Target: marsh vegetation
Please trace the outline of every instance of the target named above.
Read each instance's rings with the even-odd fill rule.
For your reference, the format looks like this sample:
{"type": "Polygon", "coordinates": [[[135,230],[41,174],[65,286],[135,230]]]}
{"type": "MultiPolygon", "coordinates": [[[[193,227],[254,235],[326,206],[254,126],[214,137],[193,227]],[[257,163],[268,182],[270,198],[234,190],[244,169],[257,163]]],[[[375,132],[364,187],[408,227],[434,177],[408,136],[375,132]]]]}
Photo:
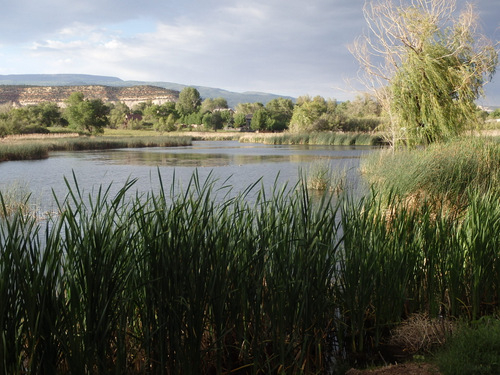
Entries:
{"type": "MultiPolygon", "coordinates": [[[[294,186],[275,186],[269,191],[257,182],[238,194],[230,194],[230,184],[213,178],[201,179],[195,172],[185,189],[164,180],[161,191],[140,196],[126,193],[134,187],[132,180],[115,194],[105,185],[90,199],[80,191],[77,181],[68,181],[68,196],[57,197],[60,214],[42,222],[22,211],[8,210],[4,202],[0,230],[0,297],[4,303],[0,313],[0,363],[7,373],[96,374],[113,373],[222,373],[236,371],[247,373],[317,373],[331,369],[341,362],[369,363],[383,352],[392,329],[414,313],[472,320],[497,313],[499,301],[500,195],[498,188],[498,168],[476,180],[464,173],[475,168],[460,168],[468,185],[460,189],[460,210],[449,210],[449,195],[433,195],[434,199],[423,199],[416,205],[393,187],[361,198],[327,192],[321,197],[310,194],[305,180],[294,186]],[[479,180],[485,189],[473,189],[479,180]],[[257,197],[251,201],[245,199],[250,193],[257,197]]],[[[450,171],[455,171],[450,164],[472,165],[477,152],[457,152],[463,157],[442,158],[450,171]]],[[[489,158],[478,157],[484,164],[497,155],[498,143],[478,144],[477,149],[490,154],[489,158]]],[[[446,147],[460,148],[471,143],[464,141],[446,147]]]]}
{"type": "Polygon", "coordinates": [[[49,152],[54,151],[72,151],[95,150],[126,148],[155,147],[170,147],[191,145],[192,138],[188,136],[144,136],[138,137],[134,136],[122,137],[115,136],[111,137],[79,137],[49,137],[34,139],[27,139],[9,140],[0,142],[0,161],[27,160],[43,159],[49,157],[49,152]]]}

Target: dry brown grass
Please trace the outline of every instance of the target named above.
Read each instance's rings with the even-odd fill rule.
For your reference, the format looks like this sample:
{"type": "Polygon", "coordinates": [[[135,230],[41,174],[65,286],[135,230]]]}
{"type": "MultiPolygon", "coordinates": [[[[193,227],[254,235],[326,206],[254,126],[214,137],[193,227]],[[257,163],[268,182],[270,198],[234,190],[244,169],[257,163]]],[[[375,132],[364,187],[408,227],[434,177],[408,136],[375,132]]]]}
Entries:
{"type": "Polygon", "coordinates": [[[487,136],[500,137],[500,129],[493,129],[491,130],[483,130],[480,134],[484,136],[487,136]]]}
{"type": "Polygon", "coordinates": [[[179,132],[179,134],[190,136],[195,140],[239,140],[243,133],[237,131],[233,132],[202,132],[190,131],[188,132],[179,132]]]}
{"type": "Polygon", "coordinates": [[[0,142],[6,142],[19,140],[38,139],[45,139],[68,138],[72,138],[81,136],[77,133],[52,133],[48,134],[25,134],[13,135],[9,135],[3,138],[0,138],[0,142]]]}
{"type": "Polygon", "coordinates": [[[421,353],[429,353],[434,349],[444,344],[447,338],[453,330],[455,326],[454,322],[448,319],[442,318],[431,318],[425,314],[413,314],[394,329],[390,339],[389,344],[402,348],[406,352],[410,354],[421,353]]]}

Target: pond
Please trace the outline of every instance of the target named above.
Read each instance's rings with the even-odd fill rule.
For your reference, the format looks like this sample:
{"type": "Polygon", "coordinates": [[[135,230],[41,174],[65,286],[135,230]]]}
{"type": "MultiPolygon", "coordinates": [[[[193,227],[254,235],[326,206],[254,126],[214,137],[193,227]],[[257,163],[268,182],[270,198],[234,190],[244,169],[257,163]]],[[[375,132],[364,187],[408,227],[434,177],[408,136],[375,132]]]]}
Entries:
{"type": "Polygon", "coordinates": [[[16,161],[0,163],[0,191],[15,186],[31,192],[32,198],[42,210],[52,210],[55,206],[52,190],[59,199],[64,197],[68,190],[64,181],[65,176],[74,186],[72,174],[74,173],[80,189],[87,193],[94,191],[100,186],[112,184],[112,188],[118,190],[130,179],[137,179],[134,188],[139,192],[157,191],[160,185],[159,176],[167,190],[175,177],[175,183],[185,187],[196,169],[202,181],[210,174],[222,183],[227,179],[234,192],[240,192],[260,179],[265,186],[272,186],[276,180],[280,186],[286,183],[292,185],[296,183],[303,172],[307,172],[317,160],[324,160],[329,163],[332,170],[347,174],[349,184],[358,186],[359,180],[358,168],[361,156],[376,149],[365,146],[319,146],[297,145],[271,145],[240,143],[236,141],[194,141],[191,146],[168,148],[146,148],[69,152],[53,152],[48,159],[33,161],[16,161]]]}

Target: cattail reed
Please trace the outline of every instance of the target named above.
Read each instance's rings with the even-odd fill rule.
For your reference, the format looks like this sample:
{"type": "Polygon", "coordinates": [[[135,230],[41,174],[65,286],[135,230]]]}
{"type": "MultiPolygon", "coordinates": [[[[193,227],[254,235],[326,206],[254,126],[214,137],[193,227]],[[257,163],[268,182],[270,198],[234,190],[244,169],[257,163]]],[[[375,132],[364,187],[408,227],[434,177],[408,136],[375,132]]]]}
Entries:
{"type": "Polygon", "coordinates": [[[492,189],[480,194],[467,192],[467,208],[459,217],[432,201],[423,201],[417,208],[395,194],[388,197],[372,194],[360,199],[351,197],[347,191],[341,194],[310,195],[304,180],[293,186],[262,187],[258,181],[243,192],[231,191],[230,181],[219,182],[212,176],[202,181],[195,172],[187,186],[180,188],[176,181],[161,181],[160,192],[134,196],[132,180],[114,195],[108,186],[91,193],[81,191],[75,178],[68,185],[68,196],[57,197],[60,214],[42,222],[22,211],[8,212],[4,203],[0,223],[0,369],[8,374],[186,374],[223,373],[237,370],[246,373],[317,373],[327,370],[333,354],[332,340],[338,343],[335,350],[357,355],[374,351],[394,325],[413,312],[475,319],[498,309],[500,228],[499,191],[492,189]]]}

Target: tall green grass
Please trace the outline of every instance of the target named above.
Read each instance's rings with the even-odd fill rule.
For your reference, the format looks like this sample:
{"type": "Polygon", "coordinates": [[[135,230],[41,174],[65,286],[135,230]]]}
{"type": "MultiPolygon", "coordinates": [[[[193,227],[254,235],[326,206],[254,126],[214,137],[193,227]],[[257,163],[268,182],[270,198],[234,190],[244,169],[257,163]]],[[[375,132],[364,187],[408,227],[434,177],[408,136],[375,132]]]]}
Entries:
{"type": "Polygon", "coordinates": [[[0,143],[0,162],[14,160],[33,160],[44,159],[48,157],[49,151],[48,147],[44,145],[40,144],[28,143],[13,143],[11,144],[6,142],[4,143],[0,143]]]}
{"type": "Polygon", "coordinates": [[[81,150],[97,150],[102,149],[125,148],[158,147],[170,147],[190,145],[191,143],[191,137],[181,136],[160,136],[126,137],[91,137],[65,138],[55,139],[48,144],[51,151],[68,150],[66,151],[81,150]]]}
{"type": "Polygon", "coordinates": [[[491,375],[500,373],[500,320],[492,317],[486,317],[472,324],[462,323],[449,339],[445,347],[440,350],[436,357],[436,361],[442,374],[447,375],[475,375],[479,374],[484,375],[491,375]]]}
{"type": "Polygon", "coordinates": [[[430,201],[423,201],[417,209],[412,204],[393,195],[388,198],[364,198],[359,203],[349,202],[342,210],[342,227],[344,231],[344,257],[340,260],[341,270],[340,274],[341,286],[339,297],[345,310],[342,315],[349,321],[351,334],[349,344],[353,351],[363,351],[367,342],[366,337],[371,337],[378,341],[392,324],[412,313],[423,312],[433,316],[464,316],[472,320],[498,310],[499,273],[500,221],[499,191],[490,191],[486,193],[471,192],[467,198],[469,205],[465,213],[459,218],[442,208],[443,206],[430,201]]]}
{"type": "Polygon", "coordinates": [[[303,178],[306,182],[308,189],[312,191],[332,191],[338,193],[343,192],[346,188],[346,177],[347,173],[346,170],[332,170],[332,168],[329,161],[325,159],[319,159],[312,163],[304,175],[303,178]]]}
{"type": "Polygon", "coordinates": [[[15,182],[4,186],[0,188],[0,218],[4,218],[16,213],[20,212],[26,215],[34,214],[33,207],[31,203],[31,194],[25,186],[19,182],[15,182]]]}
{"type": "Polygon", "coordinates": [[[460,205],[461,198],[465,197],[468,189],[473,189],[480,192],[486,192],[491,189],[497,190],[500,185],[500,142],[493,138],[472,136],[441,144],[435,144],[419,150],[386,150],[369,155],[362,166],[362,170],[365,175],[381,194],[388,195],[391,191],[403,196],[423,197],[429,199],[433,197],[439,199],[445,198],[460,205]]]}
{"type": "Polygon", "coordinates": [[[500,197],[498,192],[470,193],[468,210],[457,220],[444,211],[438,216],[433,202],[425,201],[417,211],[395,195],[389,199],[374,194],[359,200],[346,195],[311,197],[304,181],[295,186],[261,187],[258,182],[236,195],[227,181],[201,180],[195,172],[186,188],[179,188],[175,180],[161,186],[160,192],[133,196],[133,180],[114,195],[110,187],[102,187],[92,194],[80,191],[76,178],[68,182],[68,196],[58,198],[60,215],[43,222],[18,210],[0,220],[0,368],[8,374],[129,374],[278,373],[317,373],[328,370],[332,355],[344,352],[359,360],[377,351],[393,326],[413,312],[475,319],[498,310],[499,300],[500,197]]]}
{"type": "Polygon", "coordinates": [[[272,144],[289,144],[293,145],[298,144],[321,145],[360,145],[367,146],[380,145],[384,144],[383,139],[380,135],[367,133],[349,133],[339,132],[335,133],[329,132],[320,132],[316,133],[299,133],[297,134],[291,133],[269,134],[271,133],[257,134],[248,134],[240,137],[240,142],[272,144]]]}
{"type": "Polygon", "coordinates": [[[171,147],[191,145],[192,138],[187,136],[158,136],[136,137],[124,137],[110,136],[108,137],[70,137],[52,138],[9,141],[0,143],[0,161],[25,160],[41,159],[49,157],[49,151],[71,151],[94,150],[125,148],[158,147],[171,147]]]}

